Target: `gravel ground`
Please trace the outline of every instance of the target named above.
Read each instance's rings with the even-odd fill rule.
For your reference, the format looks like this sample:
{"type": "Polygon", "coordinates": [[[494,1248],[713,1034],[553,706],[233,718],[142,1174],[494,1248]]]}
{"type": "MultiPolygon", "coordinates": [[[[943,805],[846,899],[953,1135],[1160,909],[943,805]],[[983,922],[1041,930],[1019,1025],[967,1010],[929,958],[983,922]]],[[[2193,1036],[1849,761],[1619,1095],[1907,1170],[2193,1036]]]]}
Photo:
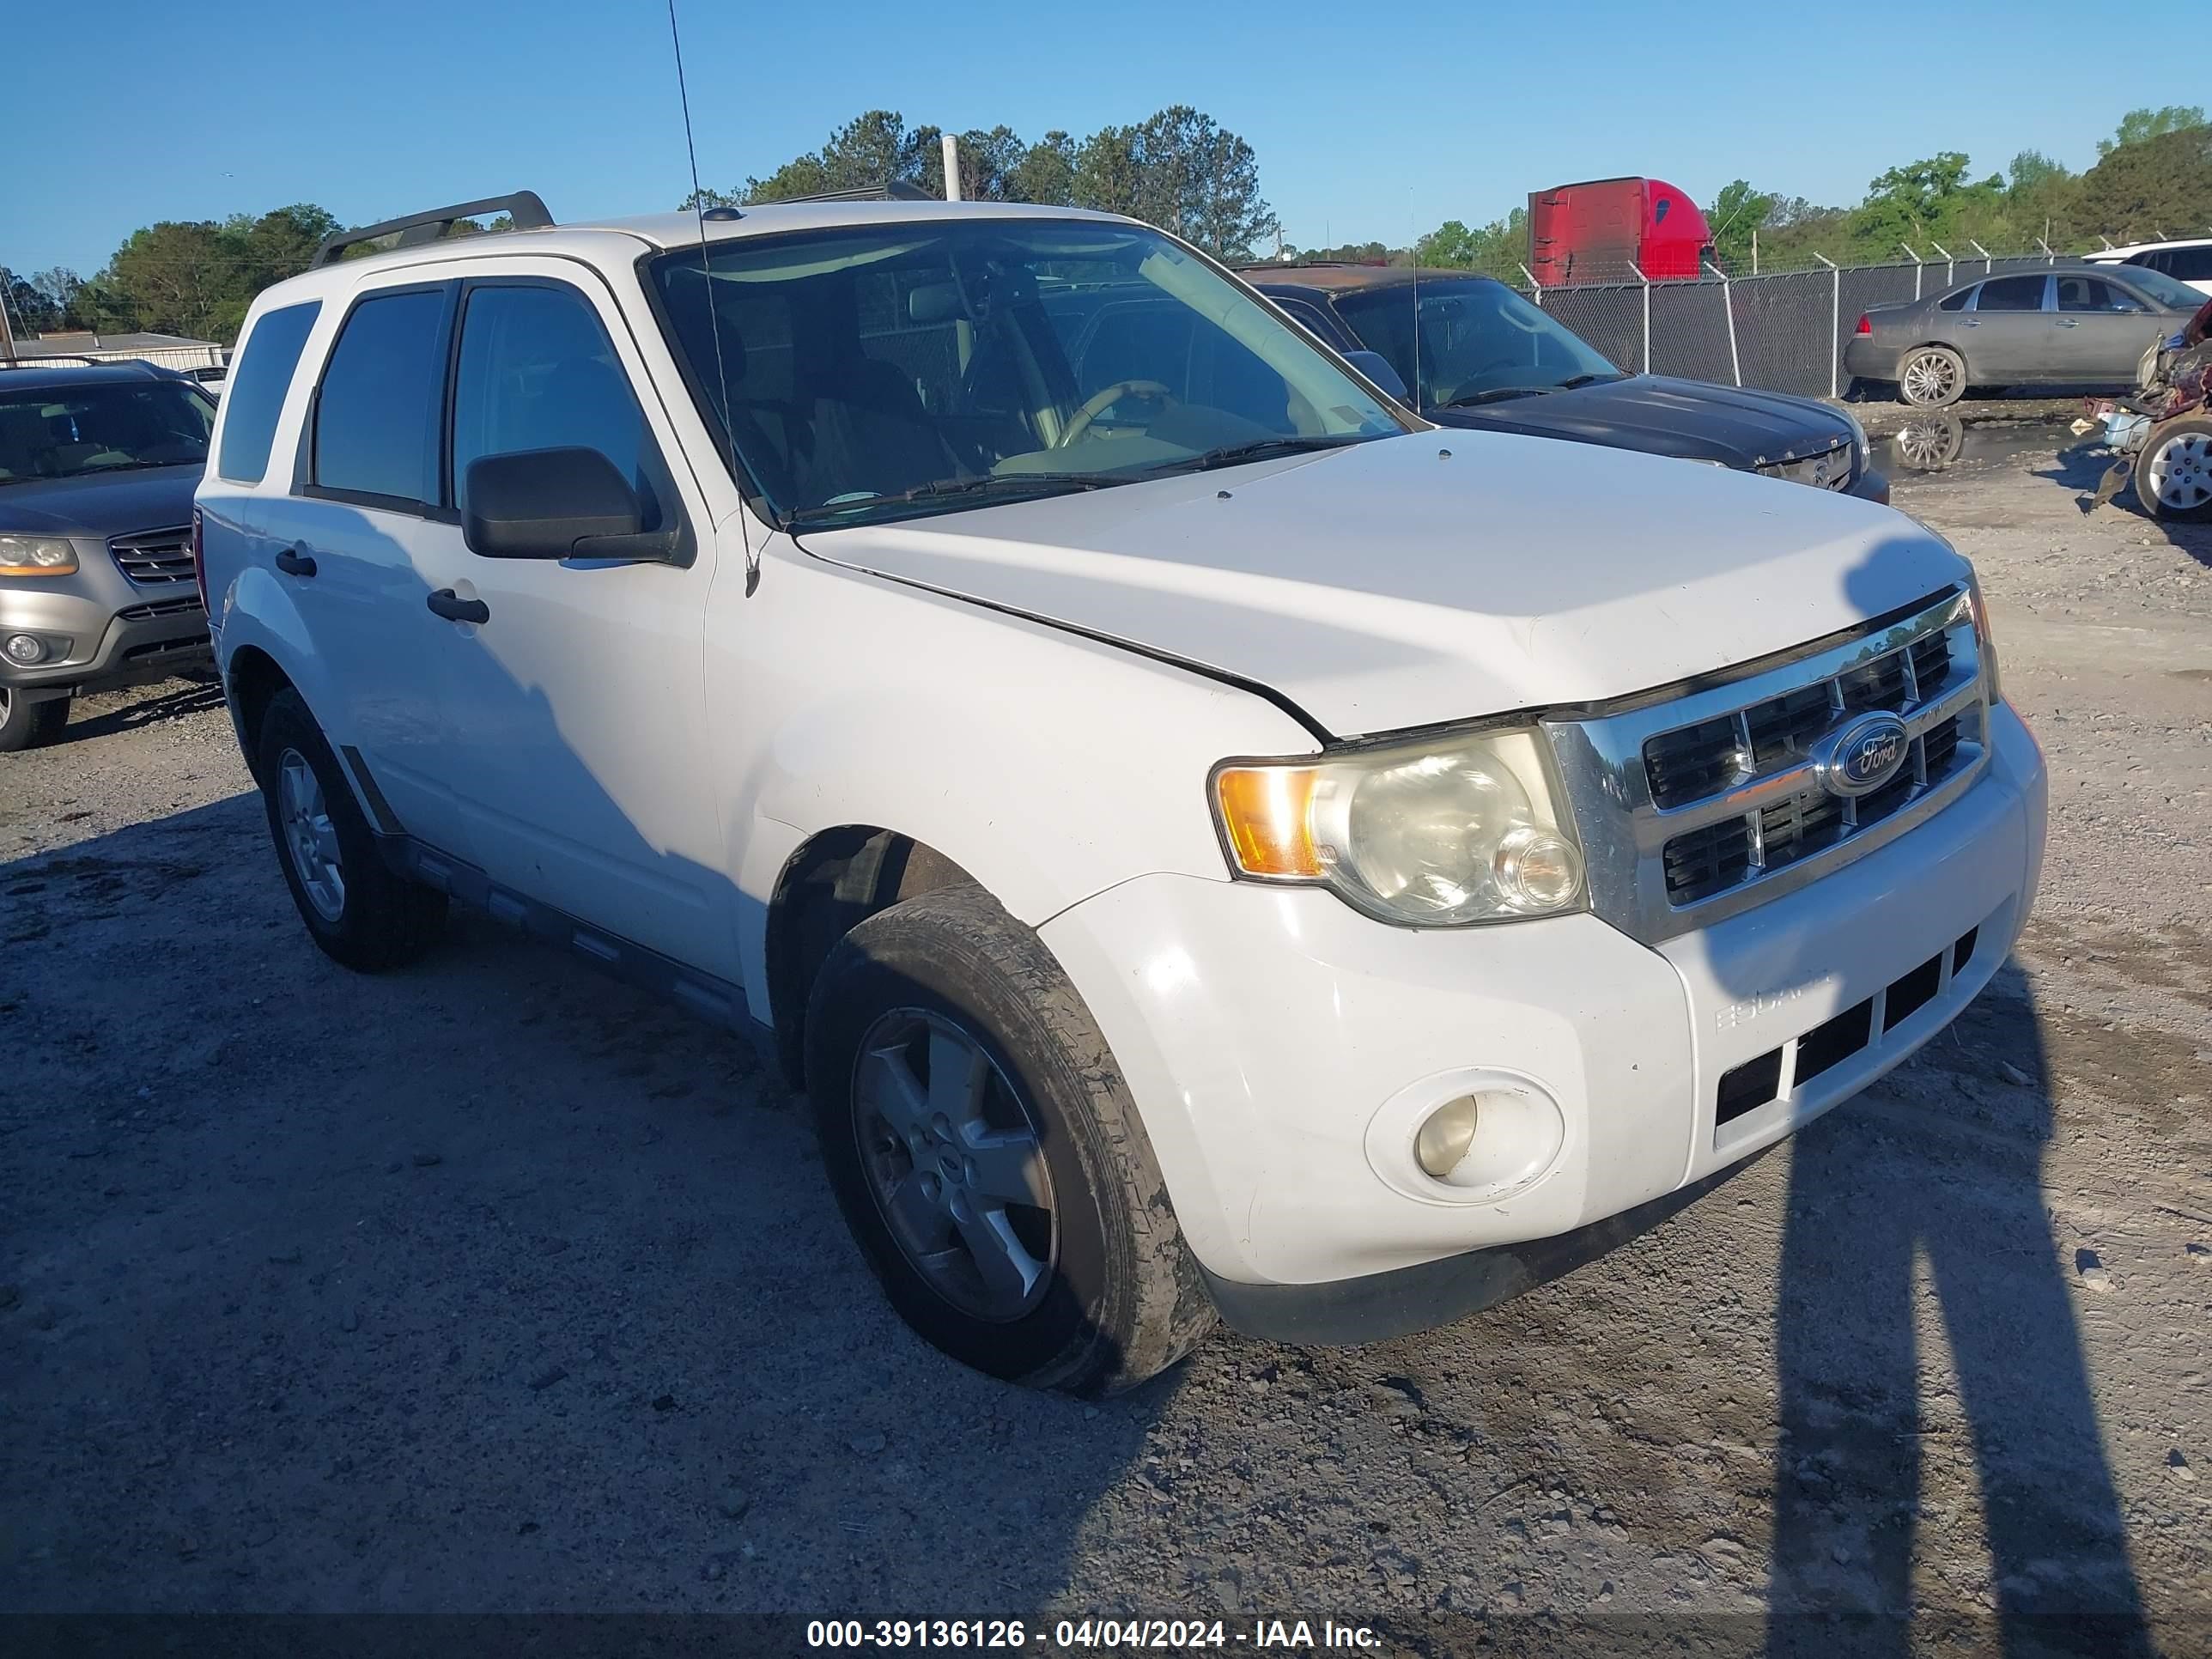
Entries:
{"type": "Polygon", "coordinates": [[[1015,1391],[941,1361],[889,1315],[836,1217],[799,1103],[738,1044],[483,923],[398,977],[352,978],[312,949],[287,900],[223,713],[207,690],[179,685],[90,701],[58,748],[0,761],[0,1609],[42,1612],[763,1611],[866,1617],[1145,1614],[1373,1620],[1401,1652],[1501,1649],[1853,1651],[1850,1632],[1901,1652],[1892,1617],[2012,1651],[2212,1651],[2212,529],[2166,532],[2125,507],[2076,510],[2098,464],[2046,449],[1898,481],[1898,499],[1978,560],[1996,613],[2006,684],[2049,750],[2054,817],[2042,899],[2014,964],[1924,1056],[1666,1226],[1579,1273],[1443,1332],[1362,1351],[1291,1351],[1223,1334],[1137,1395],[1093,1405],[1015,1391]]]}

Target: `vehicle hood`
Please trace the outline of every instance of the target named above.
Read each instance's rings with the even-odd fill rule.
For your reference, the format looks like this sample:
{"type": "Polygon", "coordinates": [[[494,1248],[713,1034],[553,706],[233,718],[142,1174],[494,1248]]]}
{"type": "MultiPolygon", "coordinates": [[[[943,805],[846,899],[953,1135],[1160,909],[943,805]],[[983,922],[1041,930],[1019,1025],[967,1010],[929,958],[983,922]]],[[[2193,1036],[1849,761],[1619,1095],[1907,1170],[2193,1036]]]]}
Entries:
{"type": "Polygon", "coordinates": [[[0,532],[98,538],[189,524],[194,492],[204,469],[199,465],[191,465],[0,485],[0,532]]]}
{"type": "Polygon", "coordinates": [[[1530,708],[1601,701],[1706,674],[1818,638],[1913,602],[1967,574],[1966,561],[1906,516],[1829,491],[1629,452],[1601,451],[1506,433],[1419,433],[1307,456],[883,526],[799,532],[803,550],[817,557],[1052,621],[1273,689],[1334,736],[1367,734],[1530,708]]]}
{"type": "Polygon", "coordinates": [[[1840,415],[1810,399],[1660,376],[1641,375],[1466,409],[1426,411],[1429,419],[1458,428],[1510,431],[1601,444],[1675,457],[1717,460],[1743,470],[1825,452],[1852,438],[1850,425],[1840,415]]]}

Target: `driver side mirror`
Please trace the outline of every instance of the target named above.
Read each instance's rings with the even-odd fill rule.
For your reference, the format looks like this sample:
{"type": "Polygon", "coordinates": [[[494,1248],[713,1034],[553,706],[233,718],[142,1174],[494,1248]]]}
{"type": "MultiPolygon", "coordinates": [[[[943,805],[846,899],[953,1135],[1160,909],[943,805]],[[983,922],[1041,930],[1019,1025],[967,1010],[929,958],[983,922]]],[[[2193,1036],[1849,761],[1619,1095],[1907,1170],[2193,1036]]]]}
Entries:
{"type": "Polygon", "coordinates": [[[1410,395],[1403,380],[1389,361],[1380,353],[1364,349],[1350,350],[1344,354],[1346,360],[1375,385],[1401,404],[1410,404],[1410,395]]]}
{"type": "Polygon", "coordinates": [[[470,463],[465,477],[464,541],[471,552],[489,558],[557,560],[574,558],[667,561],[677,555],[680,540],[676,529],[644,530],[644,508],[630,483],[604,453],[590,447],[560,447],[484,456],[470,463]]]}

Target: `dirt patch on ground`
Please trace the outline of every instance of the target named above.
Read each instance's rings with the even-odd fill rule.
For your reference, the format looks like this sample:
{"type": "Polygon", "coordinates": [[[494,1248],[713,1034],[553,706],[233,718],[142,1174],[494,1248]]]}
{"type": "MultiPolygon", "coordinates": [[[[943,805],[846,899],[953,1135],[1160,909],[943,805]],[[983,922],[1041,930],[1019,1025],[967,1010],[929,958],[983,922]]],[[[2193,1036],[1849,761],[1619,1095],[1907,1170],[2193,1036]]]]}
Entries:
{"type": "MultiPolygon", "coordinates": [[[[802,1107],[739,1046],[487,925],[469,924],[421,969],[377,981],[345,976],[309,948],[287,901],[223,714],[195,690],[94,700],[60,748],[0,762],[0,1377],[9,1478],[0,1488],[0,1605],[14,1609],[788,1611],[806,1614],[1358,1616],[1382,1622],[1405,1650],[1753,1650],[1796,1613],[1920,1620],[1919,1642],[1990,1641],[2002,1613],[2014,1651],[2212,1649],[2212,1412],[2206,1351],[2212,1260],[2205,1079],[2212,1053],[2212,530],[2170,533],[2124,508],[2078,509],[2097,458],[2051,452],[1898,481],[1898,498],[1978,562],[1996,613],[2006,686],[2048,747],[2053,817],[2043,902],[2015,964],[1923,1057],[1670,1224],[1595,1265],[1445,1332],[1364,1351],[1293,1351],[1223,1336],[1139,1395],[1097,1406],[1018,1393],[942,1362],[886,1313],[823,1188],[802,1107]]],[[[1854,1626],[1784,1625],[1790,1644],[1843,1646],[1854,1626]]]]}

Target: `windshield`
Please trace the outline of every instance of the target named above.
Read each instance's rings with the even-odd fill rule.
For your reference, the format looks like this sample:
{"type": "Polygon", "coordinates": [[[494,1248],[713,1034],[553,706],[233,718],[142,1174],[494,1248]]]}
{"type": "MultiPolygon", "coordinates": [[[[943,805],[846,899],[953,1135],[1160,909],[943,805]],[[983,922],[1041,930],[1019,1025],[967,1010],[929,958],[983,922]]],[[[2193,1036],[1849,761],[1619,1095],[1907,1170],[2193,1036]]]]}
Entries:
{"type": "Polygon", "coordinates": [[[1419,398],[1419,408],[1432,409],[1558,389],[1565,385],[1621,378],[1614,366],[1542,310],[1501,283],[1486,279],[1444,278],[1432,283],[1425,276],[1419,285],[1419,362],[1416,366],[1414,285],[1410,283],[1338,295],[1335,303],[1366,346],[1386,357],[1419,398]]]}
{"type": "Polygon", "coordinates": [[[1051,218],[997,217],[901,222],[724,242],[664,255],[652,269],[673,346],[730,434],[753,481],[784,521],[837,524],[953,510],[1396,434],[1399,418],[1245,290],[1157,232],[1140,227],[1051,218]]]}
{"type": "Polygon", "coordinates": [[[2203,301],[2205,295],[2191,285],[2154,268],[2130,264],[2123,267],[2120,273],[2124,282],[2166,307],[2194,312],[2203,301]]]}
{"type": "Polygon", "coordinates": [[[17,391],[0,380],[0,485],[134,469],[204,463],[214,409],[210,398],[180,381],[108,382],[17,391]]]}

